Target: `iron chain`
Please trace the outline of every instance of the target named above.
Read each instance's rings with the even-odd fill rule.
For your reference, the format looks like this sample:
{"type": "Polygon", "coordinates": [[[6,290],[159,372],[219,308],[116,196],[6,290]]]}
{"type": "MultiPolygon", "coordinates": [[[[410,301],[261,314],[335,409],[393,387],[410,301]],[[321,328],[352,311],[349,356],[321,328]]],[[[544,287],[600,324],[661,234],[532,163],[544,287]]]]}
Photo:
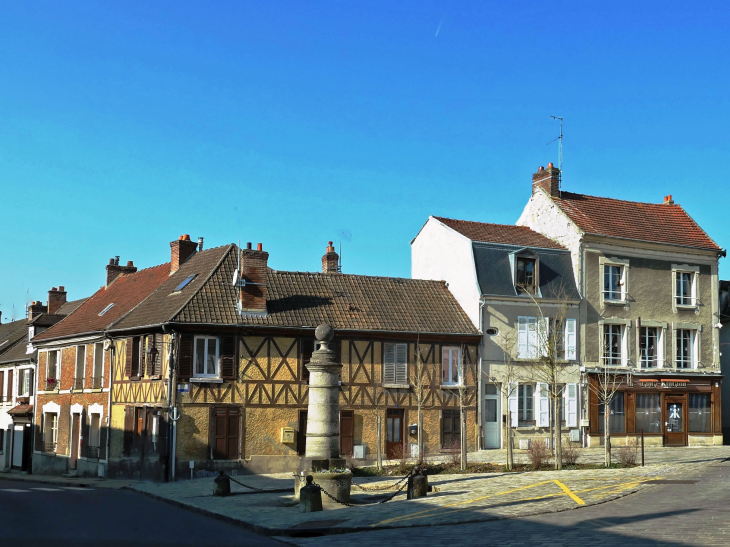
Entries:
{"type": "Polygon", "coordinates": [[[224,473],[224,477],[225,476],[230,480],[244,487],[257,492],[262,493],[272,492],[276,492],[276,490],[267,490],[261,489],[247,485],[235,479],[229,475],[224,473]]]}
{"type": "MultiPolygon", "coordinates": [[[[385,503],[395,498],[407,485],[407,480],[412,474],[412,470],[395,484],[389,486],[389,488],[396,487],[399,483],[403,483],[394,493],[385,499],[376,502],[366,503],[357,505],[372,505],[385,503]]],[[[335,502],[348,507],[355,507],[356,505],[341,501],[326,491],[318,483],[312,483],[324,494],[335,502]]],[[[375,490],[384,490],[384,488],[372,489],[375,490]]],[[[365,490],[358,486],[361,490],[368,491],[365,490]]]]}

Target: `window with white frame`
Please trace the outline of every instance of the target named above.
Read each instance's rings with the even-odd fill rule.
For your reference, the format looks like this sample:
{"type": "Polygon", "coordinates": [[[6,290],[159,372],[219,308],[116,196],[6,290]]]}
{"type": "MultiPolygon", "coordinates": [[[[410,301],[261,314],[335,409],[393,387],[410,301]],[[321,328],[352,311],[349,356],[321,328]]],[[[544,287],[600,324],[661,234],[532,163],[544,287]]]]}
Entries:
{"type": "Polygon", "coordinates": [[[100,389],[102,386],[102,378],[103,370],[104,354],[103,343],[96,343],[94,346],[94,362],[92,380],[92,388],[96,389],[100,389]]]}
{"type": "Polygon", "coordinates": [[[623,301],[626,299],[625,280],[626,270],[624,266],[616,264],[604,264],[603,279],[604,279],[603,294],[604,301],[623,301]]]}
{"type": "Polygon", "coordinates": [[[518,348],[517,357],[523,359],[533,359],[537,357],[538,335],[537,322],[537,318],[520,316],[518,319],[518,348]]]}
{"type": "Polygon", "coordinates": [[[675,302],[677,306],[687,306],[691,307],[696,306],[696,276],[695,272],[681,271],[675,271],[675,302]]]}
{"type": "Polygon", "coordinates": [[[44,412],[43,427],[44,451],[47,452],[56,452],[57,448],[58,430],[58,414],[54,412],[44,412]]]}
{"type": "Polygon", "coordinates": [[[27,397],[32,395],[33,383],[32,385],[33,369],[31,368],[24,368],[18,370],[18,390],[17,397],[27,397]]]}
{"type": "Polygon", "coordinates": [[[535,294],[537,285],[536,266],[536,262],[535,258],[517,257],[515,259],[515,285],[520,292],[523,291],[531,294],[535,294]]]}
{"type": "Polygon", "coordinates": [[[404,385],[408,383],[407,366],[407,352],[408,344],[404,343],[385,343],[383,349],[384,353],[383,368],[383,384],[393,384],[404,385]]]}
{"type": "Polygon", "coordinates": [[[534,412],[534,396],[535,386],[532,384],[518,384],[518,424],[530,424],[535,421],[534,412]]]}
{"type": "Polygon", "coordinates": [[[74,389],[83,389],[84,385],[85,368],[86,356],[86,346],[82,345],[76,346],[76,362],[74,384],[74,389]]]}
{"type": "Polygon", "coordinates": [[[58,388],[58,383],[60,380],[60,374],[61,354],[60,350],[47,351],[46,381],[46,390],[52,390],[58,388]]]}
{"type": "Polygon", "coordinates": [[[660,364],[663,358],[661,349],[662,347],[662,329],[658,327],[641,327],[639,331],[640,364],[641,368],[657,368],[660,364]]]}
{"type": "Polygon", "coordinates": [[[675,363],[676,368],[685,369],[689,369],[696,368],[696,364],[698,359],[697,352],[697,331],[692,329],[677,329],[675,332],[675,346],[676,348],[675,363]]]}
{"type": "Polygon", "coordinates": [[[219,347],[218,338],[214,337],[195,337],[194,368],[194,377],[218,377],[218,361],[219,347]]]}
{"type": "Polygon", "coordinates": [[[604,365],[615,366],[621,366],[624,362],[624,326],[619,324],[603,324],[603,349],[602,360],[604,365]]]}
{"type": "Polygon", "coordinates": [[[441,385],[459,385],[461,382],[461,353],[459,347],[442,347],[442,374],[441,385]]]}

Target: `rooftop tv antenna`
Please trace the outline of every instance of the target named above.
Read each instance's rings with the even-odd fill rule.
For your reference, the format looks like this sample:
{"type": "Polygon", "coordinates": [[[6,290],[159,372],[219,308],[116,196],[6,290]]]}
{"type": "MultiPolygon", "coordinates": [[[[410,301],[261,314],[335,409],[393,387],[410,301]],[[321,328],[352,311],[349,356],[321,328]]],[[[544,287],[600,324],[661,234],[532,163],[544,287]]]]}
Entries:
{"type": "Polygon", "coordinates": [[[560,171],[559,176],[559,180],[562,184],[563,160],[563,119],[565,118],[561,117],[552,115],[550,117],[555,120],[560,120],[560,135],[546,144],[551,144],[557,140],[559,141],[559,169],[560,171]]]}

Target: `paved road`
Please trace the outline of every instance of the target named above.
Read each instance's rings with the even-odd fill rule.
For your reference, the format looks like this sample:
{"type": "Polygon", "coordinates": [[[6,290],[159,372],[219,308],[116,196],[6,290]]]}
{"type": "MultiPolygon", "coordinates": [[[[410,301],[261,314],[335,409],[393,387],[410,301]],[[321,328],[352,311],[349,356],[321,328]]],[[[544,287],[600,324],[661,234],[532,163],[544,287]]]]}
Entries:
{"type": "Polygon", "coordinates": [[[288,540],[303,546],[321,545],[324,540],[328,547],[365,545],[411,546],[496,545],[503,547],[515,545],[543,545],[620,546],[639,545],[653,547],[688,545],[730,545],[730,462],[718,462],[707,467],[695,477],[697,484],[668,484],[654,485],[638,493],[607,503],[568,511],[537,516],[480,523],[406,528],[330,536],[318,538],[288,540]]]}
{"type": "Polygon", "coordinates": [[[9,544],[33,546],[115,547],[148,546],[161,547],[174,545],[178,547],[195,546],[267,546],[284,547],[278,541],[251,533],[238,527],[161,502],[133,492],[96,488],[65,487],[31,482],[6,481],[0,480],[0,544],[9,544]]]}

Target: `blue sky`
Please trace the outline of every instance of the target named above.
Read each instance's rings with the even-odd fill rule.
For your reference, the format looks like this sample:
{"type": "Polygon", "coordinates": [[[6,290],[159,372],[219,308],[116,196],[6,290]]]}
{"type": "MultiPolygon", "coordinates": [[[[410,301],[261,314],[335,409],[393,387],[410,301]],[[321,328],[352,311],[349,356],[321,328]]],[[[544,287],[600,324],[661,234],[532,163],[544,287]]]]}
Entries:
{"type": "Polygon", "coordinates": [[[317,271],[328,239],[342,244],[344,272],[409,277],[411,240],[430,214],[487,222],[514,223],[529,197],[532,172],[557,158],[555,114],[565,116],[564,190],[654,203],[671,193],[722,247],[730,246],[725,207],[730,160],[727,130],[730,125],[730,45],[726,28],[730,7],[727,2],[395,2],[391,1],[275,2],[18,2],[0,1],[0,212],[4,247],[0,259],[0,307],[4,318],[21,317],[27,300],[46,300],[48,288],[64,284],[70,300],[90,295],[105,282],[105,265],[114,254],[143,268],[169,260],[169,242],[184,233],[205,237],[206,248],[238,241],[262,242],[274,269],[317,271]]]}

